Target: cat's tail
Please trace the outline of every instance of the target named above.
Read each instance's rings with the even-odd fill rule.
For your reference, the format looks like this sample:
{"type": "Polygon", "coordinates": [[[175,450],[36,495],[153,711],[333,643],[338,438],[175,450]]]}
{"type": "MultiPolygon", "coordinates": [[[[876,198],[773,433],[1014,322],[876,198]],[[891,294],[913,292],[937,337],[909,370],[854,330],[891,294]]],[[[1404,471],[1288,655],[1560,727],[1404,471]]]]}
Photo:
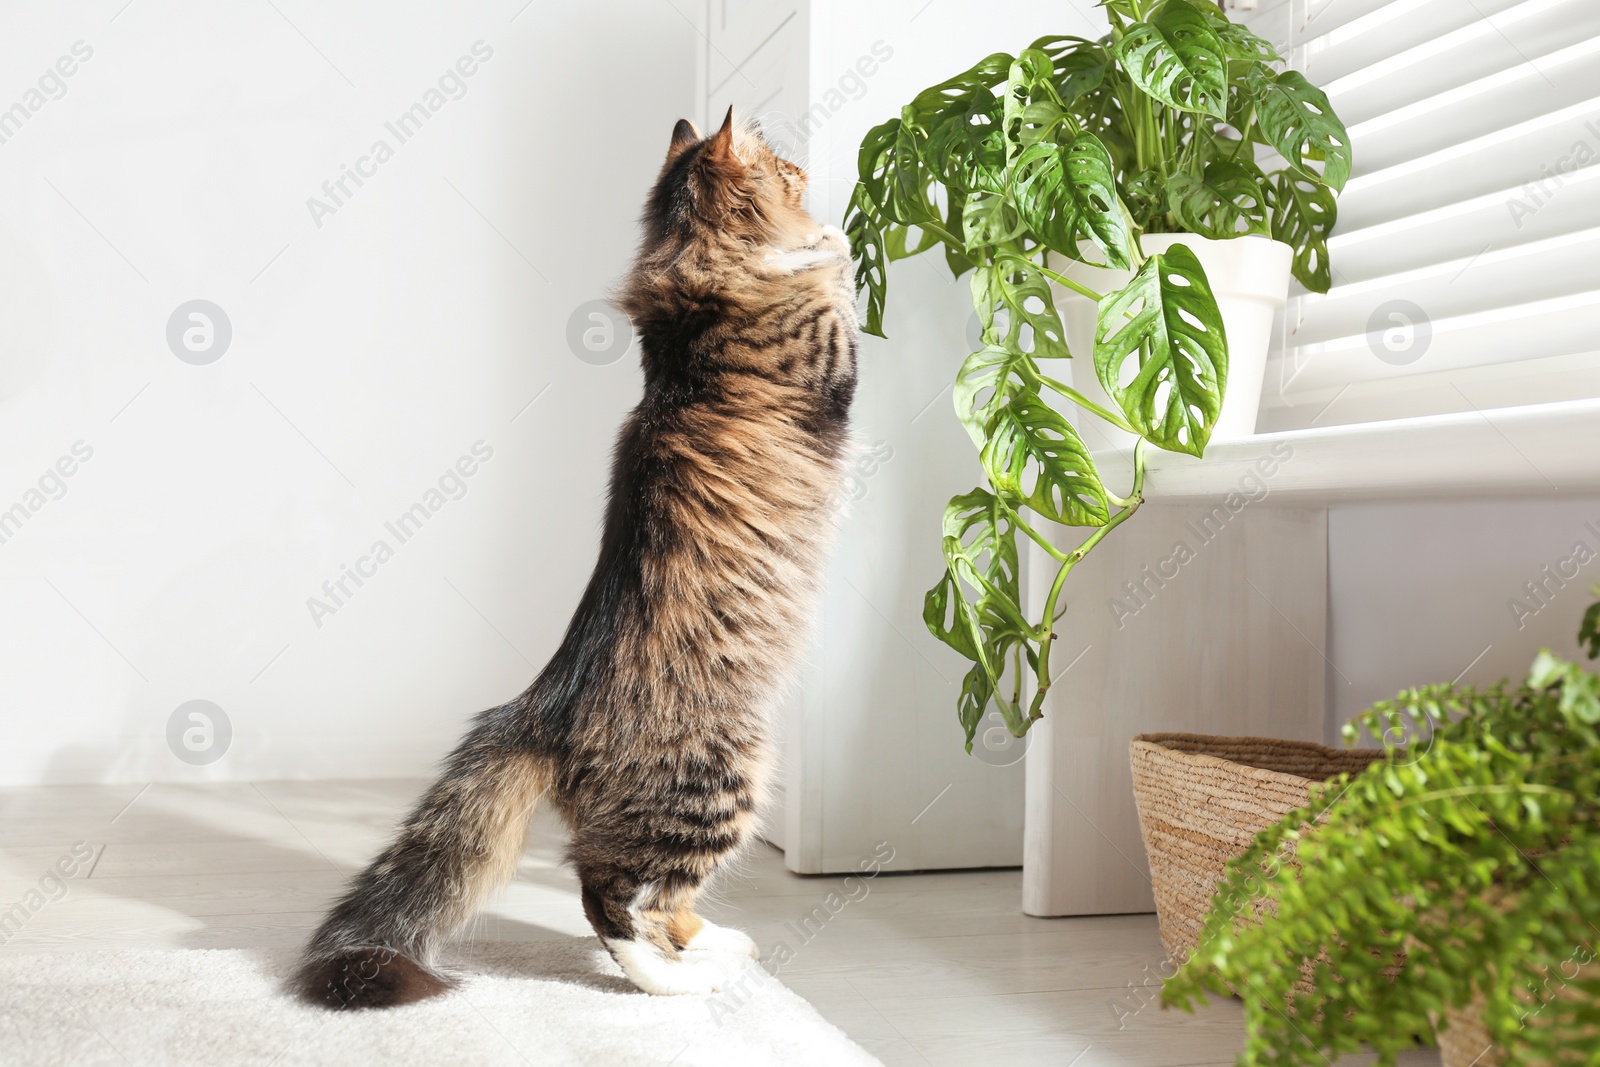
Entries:
{"type": "Polygon", "coordinates": [[[292,985],[303,997],[331,1008],[384,1007],[408,1003],[444,992],[456,983],[433,965],[437,948],[475,914],[485,898],[514,874],[534,808],[549,786],[553,769],[550,758],[530,754],[497,739],[490,712],[447,759],[443,773],[407,818],[397,837],[351,884],[308,944],[292,985]]]}

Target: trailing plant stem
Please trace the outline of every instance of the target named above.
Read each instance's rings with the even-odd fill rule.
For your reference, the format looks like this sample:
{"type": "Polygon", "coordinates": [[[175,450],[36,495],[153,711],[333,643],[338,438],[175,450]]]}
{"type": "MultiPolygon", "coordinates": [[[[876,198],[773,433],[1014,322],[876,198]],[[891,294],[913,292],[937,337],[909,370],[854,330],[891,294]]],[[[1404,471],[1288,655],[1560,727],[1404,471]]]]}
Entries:
{"type": "MultiPolygon", "coordinates": [[[[1044,265],[1025,260],[1033,267],[1052,280],[1098,304],[1103,299],[1103,295],[1073,280],[1050,269],[1044,265]]],[[[1016,256],[1008,256],[1005,258],[1024,258],[1016,256]]]]}
{"type": "Polygon", "coordinates": [[[1049,388],[1110,423],[1129,433],[1137,434],[1135,428],[1119,413],[1115,413],[1089,400],[1074,388],[1040,373],[1037,378],[1049,388]]]}
{"type": "Polygon", "coordinates": [[[1010,520],[1044,551],[1059,562],[1066,562],[1070,554],[1057,548],[1035,530],[1017,513],[1008,509],[1010,520]]]}
{"type": "Polygon", "coordinates": [[[1125,506],[1104,525],[1100,527],[1077,548],[1064,556],[1044,606],[1041,624],[1035,635],[1041,646],[1036,673],[1037,688],[1026,721],[1030,722],[1041,718],[1043,701],[1053,683],[1049,668],[1052,649],[1056,638],[1054,626],[1058,617],[1057,606],[1068,576],[1076,565],[1117,527],[1133,515],[1143,503],[1142,493],[1145,468],[1144,450],[1147,442],[1142,438],[1135,444],[1133,487],[1125,506]]]}

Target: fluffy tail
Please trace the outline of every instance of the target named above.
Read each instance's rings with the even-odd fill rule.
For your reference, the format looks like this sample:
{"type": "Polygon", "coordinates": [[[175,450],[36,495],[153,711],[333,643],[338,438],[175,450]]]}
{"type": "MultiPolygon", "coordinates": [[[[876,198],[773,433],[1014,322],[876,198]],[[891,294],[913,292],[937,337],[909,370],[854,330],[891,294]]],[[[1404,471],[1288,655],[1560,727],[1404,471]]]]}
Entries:
{"type": "Polygon", "coordinates": [[[433,964],[438,947],[474,915],[485,898],[511,877],[523,848],[529,819],[551,778],[549,760],[511,749],[491,736],[486,721],[447,759],[445,771],[407,818],[398,837],[353,882],[312,938],[293,983],[303,997],[332,1008],[386,1007],[412,1002],[444,992],[456,983],[433,964]]]}

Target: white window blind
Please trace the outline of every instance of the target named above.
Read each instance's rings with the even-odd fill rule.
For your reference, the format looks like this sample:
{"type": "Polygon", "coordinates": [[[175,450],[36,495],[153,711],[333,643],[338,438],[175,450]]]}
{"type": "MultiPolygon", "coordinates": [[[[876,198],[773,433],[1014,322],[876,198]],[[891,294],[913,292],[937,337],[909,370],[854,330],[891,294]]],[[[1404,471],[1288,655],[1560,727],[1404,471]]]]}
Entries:
{"type": "Polygon", "coordinates": [[[1600,396],[1600,0],[1258,0],[1254,11],[1233,11],[1325,91],[1350,132],[1355,163],[1330,246],[1334,285],[1328,294],[1292,294],[1279,330],[1263,393],[1261,431],[1358,422],[1600,396]]]}

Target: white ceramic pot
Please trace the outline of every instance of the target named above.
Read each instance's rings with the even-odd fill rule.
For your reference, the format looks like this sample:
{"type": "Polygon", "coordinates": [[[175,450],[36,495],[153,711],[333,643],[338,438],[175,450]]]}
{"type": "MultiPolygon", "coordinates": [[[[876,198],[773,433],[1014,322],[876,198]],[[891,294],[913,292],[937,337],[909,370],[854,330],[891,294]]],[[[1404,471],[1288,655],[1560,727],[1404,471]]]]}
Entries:
{"type": "MultiPolygon", "coordinates": [[[[1213,240],[1190,234],[1149,234],[1140,241],[1146,256],[1162,252],[1179,243],[1193,250],[1205,272],[1221,312],[1228,346],[1228,375],[1222,413],[1212,433],[1212,441],[1247,437],[1254,434],[1274,313],[1286,304],[1293,254],[1290,245],[1254,234],[1229,240],[1213,240]]],[[[1097,380],[1092,359],[1098,305],[1077,293],[1053,283],[1054,299],[1062,315],[1071,353],[1071,384],[1089,399],[1112,410],[1118,409],[1097,380]]],[[[1051,255],[1050,269],[1105,295],[1120,290],[1132,278],[1131,272],[1101,268],[1051,255]]],[[[1091,448],[1129,448],[1137,438],[1089,415],[1078,422],[1091,448]]]]}

